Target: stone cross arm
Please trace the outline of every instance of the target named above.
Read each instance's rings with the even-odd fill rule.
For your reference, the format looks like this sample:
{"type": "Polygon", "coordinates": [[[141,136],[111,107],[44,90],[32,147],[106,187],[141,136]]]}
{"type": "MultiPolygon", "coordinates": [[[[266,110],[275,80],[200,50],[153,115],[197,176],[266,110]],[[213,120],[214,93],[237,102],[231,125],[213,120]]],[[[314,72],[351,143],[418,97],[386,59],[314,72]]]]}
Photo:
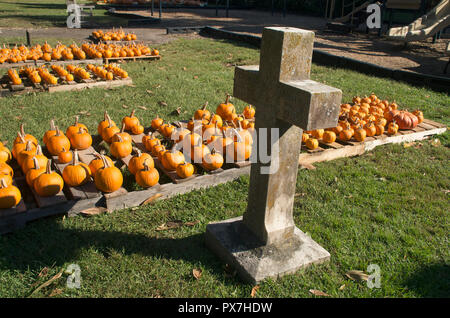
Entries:
{"type": "Polygon", "coordinates": [[[312,56],[314,32],[290,28],[264,28],[261,50],[260,66],[244,66],[235,68],[234,96],[257,107],[263,107],[260,111],[269,111],[277,117],[289,123],[300,127],[305,130],[311,130],[336,126],[343,92],[339,89],[322,84],[309,79],[312,56]]]}

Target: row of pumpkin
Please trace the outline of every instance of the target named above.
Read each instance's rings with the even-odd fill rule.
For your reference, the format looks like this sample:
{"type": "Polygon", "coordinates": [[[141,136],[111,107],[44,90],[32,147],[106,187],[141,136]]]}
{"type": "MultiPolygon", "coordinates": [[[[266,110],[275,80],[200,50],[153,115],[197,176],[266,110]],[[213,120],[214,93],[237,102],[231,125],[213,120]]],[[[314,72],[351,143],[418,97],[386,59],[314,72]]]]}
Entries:
{"type": "Polygon", "coordinates": [[[0,64],[7,63],[16,63],[29,60],[37,61],[42,60],[48,62],[62,60],[83,60],[88,57],[93,58],[134,57],[146,55],[159,55],[158,49],[152,49],[148,46],[142,43],[116,44],[102,44],[83,43],[80,48],[75,42],[69,46],[59,43],[54,48],[46,42],[42,46],[38,44],[28,47],[24,45],[16,46],[10,48],[4,44],[2,49],[0,49],[0,64]]]}
{"type": "Polygon", "coordinates": [[[355,96],[352,100],[352,104],[341,104],[338,125],[335,127],[310,131],[305,131],[302,136],[302,141],[306,147],[312,150],[318,148],[320,140],[325,143],[332,143],[337,140],[346,141],[354,140],[360,142],[364,141],[368,137],[383,135],[385,132],[389,135],[395,135],[399,129],[413,129],[425,119],[421,110],[416,110],[412,113],[406,110],[399,110],[397,103],[379,99],[373,92],[370,96],[363,97],[355,96]]]}
{"type": "Polygon", "coordinates": [[[9,78],[14,85],[18,85],[22,84],[22,80],[19,75],[20,74],[25,76],[33,83],[37,84],[43,81],[48,84],[55,85],[58,83],[58,77],[63,81],[68,81],[66,82],[74,81],[75,77],[82,79],[89,79],[94,75],[103,80],[113,80],[115,76],[122,78],[127,78],[128,74],[125,70],[114,64],[108,64],[101,66],[96,66],[92,64],[87,64],[85,68],[68,64],[65,69],[62,65],[52,65],[51,68],[53,72],[51,73],[44,65],[37,68],[29,67],[21,68],[18,73],[16,69],[9,69],[7,73],[9,78]]]}
{"type": "MultiPolygon", "coordinates": [[[[151,122],[152,132],[142,136],[142,144],[149,153],[142,152],[138,149],[133,147],[131,135],[138,135],[144,133],[144,127],[135,115],[135,111],[122,119],[121,130],[105,111],[104,119],[97,125],[97,131],[103,140],[109,144],[111,155],[118,159],[130,156],[134,149],[135,153],[129,161],[128,168],[139,185],[145,188],[153,186],[159,182],[159,172],[155,168],[153,156],[158,158],[166,170],[176,172],[180,178],[186,178],[194,174],[195,168],[191,161],[199,164],[209,171],[221,168],[224,163],[247,160],[251,154],[253,123],[255,111],[250,105],[246,107],[243,114],[238,115],[227,97],[226,102],[219,105],[216,110],[216,114],[211,114],[206,105],[194,113],[194,117],[188,123],[187,128],[182,128],[179,123],[166,123],[157,115],[151,122]],[[166,139],[157,138],[156,130],[166,139]],[[169,151],[164,144],[171,145],[169,151]],[[242,129],[242,123],[249,127],[242,129]]],[[[0,208],[14,207],[20,200],[20,191],[11,183],[14,172],[9,163],[14,157],[26,177],[26,182],[41,196],[53,196],[61,191],[65,183],[71,186],[78,186],[87,182],[93,177],[96,187],[103,192],[114,192],[122,186],[123,180],[122,173],[108,156],[96,153],[94,158],[88,165],[79,161],[78,151],[88,149],[92,144],[92,138],[86,125],[80,123],[77,116],[75,123],[67,128],[65,135],[51,120],[50,129],[43,135],[43,142],[51,155],[58,157],[58,162],[66,164],[61,176],[56,172],[51,170],[51,161],[44,155],[36,137],[25,132],[22,124],[14,142],[11,153],[2,143],[0,150],[0,208]]]]}

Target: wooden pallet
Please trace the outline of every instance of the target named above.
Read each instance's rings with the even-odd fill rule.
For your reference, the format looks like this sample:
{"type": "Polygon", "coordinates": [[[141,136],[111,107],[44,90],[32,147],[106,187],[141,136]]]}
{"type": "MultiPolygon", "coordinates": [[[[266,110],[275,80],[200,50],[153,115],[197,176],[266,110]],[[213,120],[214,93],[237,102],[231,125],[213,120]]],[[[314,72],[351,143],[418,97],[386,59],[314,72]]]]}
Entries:
{"type": "MultiPolygon", "coordinates": [[[[240,168],[230,168],[224,167],[223,171],[200,175],[182,182],[173,182],[154,186],[146,190],[129,192],[122,188],[114,193],[102,194],[95,197],[75,200],[69,197],[64,200],[55,199],[51,205],[42,202],[37,204],[38,208],[31,208],[25,211],[22,204],[12,209],[0,210],[0,234],[11,232],[24,226],[27,222],[52,215],[65,214],[69,216],[74,216],[86,209],[94,207],[106,207],[108,211],[138,206],[148,201],[153,201],[168,198],[198,189],[214,186],[231,181],[243,175],[250,175],[251,165],[246,165],[240,168]]],[[[360,143],[352,141],[345,143],[338,141],[331,144],[321,143],[320,148],[313,151],[302,151],[299,157],[299,164],[304,167],[313,167],[311,163],[332,160],[339,158],[360,155],[377,147],[384,144],[417,141],[432,135],[440,134],[446,131],[446,125],[427,120],[417,126],[414,130],[403,130],[394,136],[385,135],[367,139],[360,143]]],[[[142,135],[132,137],[137,146],[144,150],[141,141],[142,135]]],[[[93,157],[83,158],[83,156],[92,156],[88,153],[80,155],[80,161],[89,162],[93,157]]],[[[17,181],[24,177],[15,168],[17,181]]],[[[93,136],[93,140],[99,140],[98,136],[93,136]]],[[[93,142],[98,145],[97,141],[93,142]]]]}
{"type": "Polygon", "coordinates": [[[76,59],[72,60],[53,60],[49,61],[39,60],[35,61],[33,60],[29,60],[16,63],[8,63],[6,62],[2,64],[0,64],[0,69],[5,68],[19,68],[27,66],[35,66],[33,67],[44,65],[60,65],[75,64],[73,65],[80,64],[102,64],[104,59],[100,58],[98,59],[88,59],[80,60],[76,59]]]}
{"type": "Polygon", "coordinates": [[[104,62],[105,64],[109,64],[110,62],[119,61],[124,61],[122,62],[129,61],[136,61],[148,59],[153,60],[160,60],[162,56],[158,55],[154,56],[155,55],[143,55],[145,56],[125,57],[118,57],[104,58],[104,62]]]}
{"type": "Polygon", "coordinates": [[[299,157],[299,165],[307,165],[309,168],[312,163],[333,160],[338,158],[356,156],[364,154],[365,152],[373,150],[375,147],[386,144],[408,142],[421,140],[432,135],[441,134],[446,131],[446,125],[426,119],[415,128],[411,130],[400,130],[396,135],[390,136],[386,133],[379,136],[367,137],[364,142],[359,142],[352,139],[352,140],[345,142],[337,140],[335,143],[329,144],[319,141],[319,147],[313,150],[303,150],[299,157]]]}
{"type": "Polygon", "coordinates": [[[0,86],[0,97],[4,97],[12,95],[17,95],[26,94],[34,92],[40,92],[45,91],[51,93],[69,91],[75,91],[90,88],[110,88],[123,86],[130,85],[133,83],[132,79],[130,77],[123,79],[116,78],[113,80],[109,81],[97,79],[98,80],[85,80],[77,82],[73,81],[69,82],[61,82],[61,84],[55,85],[49,85],[45,83],[39,84],[34,84],[30,82],[29,86],[22,84],[23,85],[18,85],[0,86]]]}

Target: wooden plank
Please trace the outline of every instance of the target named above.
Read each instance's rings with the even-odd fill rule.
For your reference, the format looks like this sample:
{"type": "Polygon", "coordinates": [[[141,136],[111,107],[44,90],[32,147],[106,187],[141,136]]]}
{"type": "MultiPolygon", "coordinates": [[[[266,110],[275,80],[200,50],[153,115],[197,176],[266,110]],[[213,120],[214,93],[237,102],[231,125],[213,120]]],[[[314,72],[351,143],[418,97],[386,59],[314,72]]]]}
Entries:
{"type": "Polygon", "coordinates": [[[446,125],[424,118],[423,123],[430,125],[436,128],[442,128],[446,127],[446,125]]]}
{"type": "Polygon", "coordinates": [[[160,60],[161,58],[161,56],[159,55],[155,56],[151,55],[144,55],[146,56],[130,57],[118,57],[104,58],[104,63],[107,64],[111,62],[112,61],[121,61],[134,60],[132,61],[148,59],[153,60],[160,60]]]}
{"type": "Polygon", "coordinates": [[[420,127],[426,130],[430,130],[435,129],[435,127],[424,122],[421,123],[417,126],[420,127]]]}
{"type": "Polygon", "coordinates": [[[319,145],[325,147],[324,149],[330,148],[339,149],[343,147],[345,146],[341,144],[336,142],[330,143],[326,143],[321,140],[319,140],[319,145]]]}
{"type": "MultiPolygon", "coordinates": [[[[86,199],[87,197],[81,186],[75,187],[69,186],[69,185],[65,183],[64,187],[70,198],[75,200],[86,199]]],[[[54,165],[56,170],[62,175],[64,169],[69,163],[64,164],[58,162],[58,156],[52,156],[52,161],[54,165]]]]}
{"type": "Polygon", "coordinates": [[[38,207],[47,207],[57,205],[66,202],[67,200],[62,190],[57,195],[48,197],[43,197],[39,196],[33,188],[31,188],[31,192],[32,192],[38,207]]]}
{"type": "Polygon", "coordinates": [[[413,130],[399,130],[399,133],[403,135],[407,135],[416,132],[413,130]]]}
{"type": "Polygon", "coordinates": [[[198,189],[219,185],[233,180],[243,175],[248,175],[250,172],[250,165],[241,169],[235,168],[225,170],[219,174],[206,174],[192,179],[187,182],[176,184],[165,184],[155,188],[151,188],[141,191],[134,191],[120,197],[106,199],[106,205],[109,210],[114,211],[113,210],[138,206],[146,200],[152,197],[157,196],[156,200],[164,199],[192,191],[198,189]]]}
{"type": "Polygon", "coordinates": [[[105,81],[101,81],[95,82],[95,81],[88,83],[80,83],[69,85],[60,85],[53,87],[48,87],[48,92],[50,93],[66,91],[70,91],[81,90],[87,88],[92,88],[96,87],[105,88],[109,88],[123,86],[132,84],[132,80],[129,76],[128,78],[119,80],[105,81]]]}

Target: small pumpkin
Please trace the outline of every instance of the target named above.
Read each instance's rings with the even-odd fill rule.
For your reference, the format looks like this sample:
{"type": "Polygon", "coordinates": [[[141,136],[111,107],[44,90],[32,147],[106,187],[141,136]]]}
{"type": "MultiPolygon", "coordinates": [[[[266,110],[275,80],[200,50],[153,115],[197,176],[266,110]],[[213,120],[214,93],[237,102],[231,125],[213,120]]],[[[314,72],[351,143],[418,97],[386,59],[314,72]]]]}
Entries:
{"type": "Polygon", "coordinates": [[[236,132],[234,128],[233,127],[234,136],[236,136],[236,138],[233,143],[228,145],[226,149],[226,161],[229,162],[238,162],[247,160],[250,157],[252,148],[250,144],[244,141],[244,139],[236,132]]]}
{"type": "Polygon", "coordinates": [[[22,171],[26,174],[28,170],[34,168],[35,164],[33,159],[37,160],[40,166],[45,167],[47,163],[48,159],[47,157],[43,155],[41,146],[39,144],[36,149],[35,154],[30,154],[24,157],[21,167],[22,167],[22,171]]]}
{"type": "Polygon", "coordinates": [[[140,135],[140,134],[144,133],[144,126],[139,124],[135,126],[133,126],[131,130],[132,134],[136,135],[140,135]]]}
{"type": "Polygon", "coordinates": [[[90,134],[89,134],[87,130],[80,126],[78,132],[75,133],[71,132],[71,136],[69,138],[71,144],[73,149],[80,150],[84,150],[89,148],[92,144],[92,138],[90,134]]]}
{"type": "Polygon", "coordinates": [[[55,124],[53,118],[50,122],[50,129],[46,131],[43,137],[43,141],[46,146],[48,141],[52,136],[54,136],[56,133],[56,129],[55,124]]]}
{"type": "Polygon", "coordinates": [[[223,156],[219,153],[213,148],[212,148],[211,152],[206,154],[203,159],[202,166],[207,170],[211,171],[216,170],[222,167],[224,160],[223,156]]]}
{"type": "Polygon", "coordinates": [[[376,128],[374,124],[372,123],[374,122],[371,122],[367,123],[364,127],[364,128],[366,131],[366,133],[367,137],[371,137],[375,135],[376,133],[376,128]]]}
{"type": "Polygon", "coordinates": [[[54,136],[50,137],[47,144],[47,148],[50,153],[55,156],[56,156],[64,149],[70,149],[71,146],[70,141],[59,129],[56,125],[56,133],[54,136]]]}
{"type": "MultiPolygon", "coordinates": [[[[95,157],[89,164],[89,168],[91,172],[92,176],[95,176],[96,171],[104,166],[103,160],[102,159],[102,155],[101,155],[97,153],[93,153],[93,154],[95,157]]],[[[111,166],[114,165],[112,159],[107,156],[103,155],[104,158],[111,166]]]]}
{"type": "Polygon", "coordinates": [[[84,184],[88,182],[91,177],[91,173],[90,168],[86,164],[79,162],[78,154],[78,150],[76,148],[73,152],[73,162],[64,167],[62,174],[64,182],[73,187],[79,186],[84,184]]]}
{"type": "Polygon", "coordinates": [[[21,194],[18,188],[13,185],[8,185],[5,179],[6,178],[1,178],[0,181],[0,209],[4,209],[11,208],[15,206],[20,202],[21,198],[21,194]]]}
{"type": "Polygon", "coordinates": [[[160,144],[157,144],[152,148],[151,153],[153,157],[158,157],[161,161],[160,157],[160,153],[161,154],[166,150],[165,146],[159,143],[160,144]]]}
{"type": "Polygon", "coordinates": [[[423,112],[419,110],[415,110],[413,113],[418,119],[418,124],[422,123],[424,119],[424,117],[423,112]]]}
{"type": "Polygon", "coordinates": [[[354,129],[353,131],[348,123],[347,126],[347,127],[341,131],[339,135],[339,139],[343,141],[347,141],[351,139],[354,133],[354,129]]]}
{"type": "Polygon", "coordinates": [[[0,175],[7,175],[11,177],[13,177],[14,173],[13,169],[6,163],[0,163],[0,175]]]}
{"type": "Polygon", "coordinates": [[[114,136],[115,135],[120,132],[120,130],[113,122],[107,114],[108,127],[107,125],[103,130],[101,135],[103,140],[108,143],[111,143],[114,136]]]}
{"type": "Polygon", "coordinates": [[[118,141],[113,141],[110,146],[110,151],[112,156],[119,159],[120,158],[124,158],[130,155],[132,151],[132,145],[130,142],[124,141],[120,135],[118,137],[118,141]]]}
{"type": "Polygon", "coordinates": [[[17,158],[16,158],[19,165],[20,166],[22,167],[22,163],[28,158],[34,156],[34,155],[36,152],[36,147],[32,142],[31,140],[28,140],[26,145],[25,149],[18,153],[17,158]]]}
{"type": "Polygon", "coordinates": [[[152,152],[153,148],[158,145],[161,145],[161,140],[153,136],[153,134],[152,132],[150,139],[147,139],[147,140],[144,145],[145,145],[146,150],[152,152]]]}
{"type": "Polygon", "coordinates": [[[119,136],[121,137],[123,141],[127,142],[132,143],[132,137],[126,132],[125,131],[125,123],[123,123],[122,126],[121,130],[112,137],[111,139],[113,142],[118,141],[119,141],[119,136]]]}
{"type": "Polygon", "coordinates": [[[147,153],[143,153],[137,148],[133,148],[136,153],[130,160],[128,166],[128,170],[134,175],[139,171],[143,169],[144,169],[144,163],[146,163],[147,164],[149,168],[154,168],[154,162],[151,156],[147,153]]]}
{"type": "Polygon", "coordinates": [[[193,175],[195,171],[195,170],[194,166],[190,163],[184,162],[186,163],[179,164],[176,168],[176,172],[179,177],[184,179],[189,177],[193,175]]]}
{"type": "Polygon", "coordinates": [[[101,121],[98,125],[97,131],[100,136],[102,136],[103,130],[107,127],[111,125],[116,126],[115,122],[111,120],[111,118],[108,119],[109,116],[106,110],[104,113],[104,120],[101,121]]]}
{"type": "Polygon", "coordinates": [[[312,136],[317,139],[322,139],[324,134],[324,129],[317,129],[312,131],[312,136]]]}
{"type": "Polygon", "coordinates": [[[203,119],[210,120],[211,116],[211,114],[209,110],[207,110],[208,102],[206,102],[202,108],[195,111],[194,115],[194,119],[199,120],[203,119]]]}
{"type": "Polygon", "coordinates": [[[12,158],[12,155],[10,151],[7,147],[3,146],[1,146],[0,149],[0,163],[5,163],[9,162],[12,158]]]}
{"type": "Polygon", "coordinates": [[[147,159],[143,161],[143,169],[140,169],[136,172],[135,177],[136,181],[140,186],[144,188],[148,188],[153,186],[157,184],[159,180],[159,174],[157,170],[153,166],[153,160],[147,158],[147,159]]]}
{"type": "Polygon", "coordinates": [[[57,173],[51,170],[51,160],[48,160],[45,172],[41,174],[34,180],[33,185],[34,189],[39,195],[43,197],[47,197],[52,196],[58,194],[62,190],[64,183],[63,178],[57,173]]]}
{"type": "Polygon", "coordinates": [[[332,131],[326,130],[328,131],[325,131],[322,138],[325,143],[332,143],[336,141],[336,134],[332,131]]]}
{"type": "Polygon", "coordinates": [[[67,128],[66,133],[66,135],[70,140],[74,134],[79,133],[81,127],[84,131],[88,132],[88,128],[84,125],[85,124],[79,123],[79,116],[75,116],[75,123],[67,128]]]}
{"type": "Polygon", "coordinates": [[[28,170],[26,174],[26,180],[27,184],[31,187],[33,187],[34,181],[35,179],[43,173],[44,173],[46,169],[45,166],[40,166],[37,159],[35,158],[32,159],[34,164],[33,168],[28,170]]]}
{"type": "Polygon", "coordinates": [[[125,116],[122,121],[125,125],[125,130],[130,131],[136,126],[139,125],[139,120],[135,115],[135,110],[132,110],[131,114],[129,116],[125,116]]]}
{"type": "Polygon", "coordinates": [[[355,139],[360,142],[364,141],[366,138],[367,134],[366,130],[360,126],[355,130],[354,137],[355,139]]]}
{"type": "Polygon", "coordinates": [[[244,109],[243,114],[246,119],[253,119],[255,115],[255,109],[251,106],[253,105],[247,105],[244,109]]]}
{"type": "Polygon", "coordinates": [[[317,148],[318,148],[319,144],[318,140],[315,138],[309,138],[306,142],[305,144],[308,149],[313,150],[317,148]]]}
{"type": "Polygon", "coordinates": [[[209,148],[200,141],[199,141],[197,145],[191,147],[189,155],[193,163],[202,163],[206,155],[208,155],[210,152],[209,148]]]}
{"type": "Polygon", "coordinates": [[[161,119],[158,115],[152,120],[151,125],[152,129],[155,130],[159,130],[160,126],[163,125],[164,122],[162,118],[161,119]]]}
{"type": "Polygon", "coordinates": [[[63,148],[61,152],[58,155],[58,162],[61,164],[63,164],[71,162],[73,159],[73,153],[68,149],[63,148]]]}
{"type": "Polygon", "coordinates": [[[176,150],[176,147],[174,147],[170,150],[164,152],[161,158],[161,161],[164,168],[169,171],[175,171],[178,165],[179,165],[185,162],[185,158],[182,152],[176,150]]]}
{"type": "Polygon", "coordinates": [[[103,166],[96,171],[94,179],[96,187],[100,190],[104,192],[109,193],[116,191],[122,186],[123,182],[123,176],[120,170],[115,166],[110,164],[108,160],[101,154],[102,163],[103,161],[103,166]]]}
{"type": "Polygon", "coordinates": [[[33,136],[30,134],[26,134],[24,130],[24,126],[23,122],[20,126],[20,130],[19,133],[18,137],[16,137],[13,144],[17,143],[18,142],[22,142],[22,140],[20,137],[19,139],[19,135],[23,137],[21,138],[25,139],[25,142],[30,140],[35,145],[39,144],[38,143],[37,139],[33,136]]]}
{"type": "Polygon", "coordinates": [[[228,93],[225,102],[220,104],[219,105],[216,110],[216,113],[222,118],[229,121],[232,121],[233,117],[233,114],[235,114],[235,108],[233,104],[229,102],[231,96],[228,93]]]}
{"type": "Polygon", "coordinates": [[[309,134],[308,134],[304,132],[302,134],[302,143],[306,143],[306,141],[310,138],[309,134]]]}
{"type": "Polygon", "coordinates": [[[398,125],[395,121],[394,119],[391,123],[389,123],[388,127],[388,131],[386,132],[390,135],[394,135],[397,134],[398,130],[399,130],[399,126],[398,125]]]}

